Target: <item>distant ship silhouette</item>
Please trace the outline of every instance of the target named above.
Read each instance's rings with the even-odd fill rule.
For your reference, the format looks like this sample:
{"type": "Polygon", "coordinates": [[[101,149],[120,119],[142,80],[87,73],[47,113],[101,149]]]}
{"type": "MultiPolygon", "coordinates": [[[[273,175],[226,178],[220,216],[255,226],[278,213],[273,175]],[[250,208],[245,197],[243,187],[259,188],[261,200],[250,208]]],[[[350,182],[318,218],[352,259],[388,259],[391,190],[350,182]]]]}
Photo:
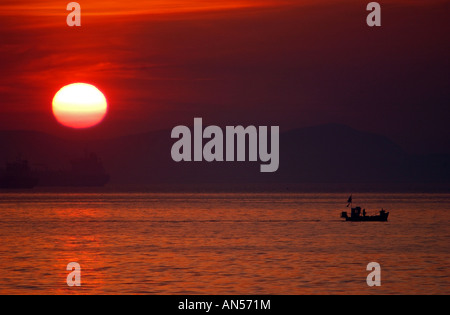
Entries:
{"type": "Polygon", "coordinates": [[[110,177],[106,172],[100,159],[93,153],[86,153],[85,157],[72,160],[71,163],[71,168],[67,170],[47,170],[38,172],[39,180],[39,186],[44,187],[101,187],[106,185],[109,181],[110,177]]]}
{"type": "Polygon", "coordinates": [[[31,189],[38,185],[39,178],[35,172],[31,170],[27,160],[18,160],[15,162],[6,164],[6,168],[2,171],[0,171],[0,189],[31,189]]]}
{"type": "Polygon", "coordinates": [[[346,221],[355,222],[388,222],[389,212],[386,212],[383,208],[379,213],[379,215],[376,215],[368,216],[365,209],[362,210],[361,207],[357,207],[353,208],[352,206],[353,200],[353,196],[349,196],[347,208],[348,207],[350,206],[351,210],[351,214],[349,217],[347,212],[342,212],[341,217],[342,219],[343,217],[346,221]]]}

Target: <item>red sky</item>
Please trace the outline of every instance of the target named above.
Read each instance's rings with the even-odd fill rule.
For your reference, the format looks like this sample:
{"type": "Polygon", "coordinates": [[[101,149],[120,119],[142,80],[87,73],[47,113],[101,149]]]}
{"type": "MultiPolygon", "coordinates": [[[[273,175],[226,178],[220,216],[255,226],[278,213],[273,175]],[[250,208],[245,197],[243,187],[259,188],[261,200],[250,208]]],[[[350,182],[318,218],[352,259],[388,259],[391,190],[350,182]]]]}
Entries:
{"type": "Polygon", "coordinates": [[[112,136],[173,127],[178,123],[191,124],[194,117],[203,117],[206,124],[262,124],[279,125],[284,129],[327,123],[342,123],[359,129],[386,135],[412,152],[450,152],[449,77],[449,5],[447,1],[382,1],[382,28],[367,28],[365,7],[369,1],[318,0],[312,1],[229,0],[201,1],[172,0],[142,1],[79,1],[82,7],[82,28],[70,28],[65,24],[67,3],[59,1],[2,1],[0,5],[0,130],[29,129],[64,135],[67,130],[56,123],[51,113],[51,98],[62,86],[74,82],[84,82],[96,85],[106,94],[111,109],[104,123],[89,132],[96,135],[112,136]]]}

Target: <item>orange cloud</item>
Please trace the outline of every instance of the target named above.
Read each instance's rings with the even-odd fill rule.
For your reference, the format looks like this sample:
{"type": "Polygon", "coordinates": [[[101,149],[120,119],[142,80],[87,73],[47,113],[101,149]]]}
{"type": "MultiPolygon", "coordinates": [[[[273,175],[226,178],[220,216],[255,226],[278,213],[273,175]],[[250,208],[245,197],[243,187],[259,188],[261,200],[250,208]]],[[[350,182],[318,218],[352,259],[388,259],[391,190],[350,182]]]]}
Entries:
{"type": "MultiPolygon", "coordinates": [[[[160,0],[150,1],[140,0],[129,2],[102,0],[84,2],[79,0],[83,10],[83,14],[100,16],[105,15],[134,15],[149,14],[172,13],[195,11],[217,10],[252,7],[279,6],[295,3],[300,1],[284,0],[190,0],[160,0]]],[[[70,2],[64,3],[55,0],[36,2],[31,4],[27,1],[19,0],[14,1],[4,1],[0,6],[0,15],[23,16],[23,15],[36,16],[46,16],[63,15],[67,14],[66,9],[66,4],[70,2]]],[[[308,0],[303,2],[312,2],[308,0]]]]}

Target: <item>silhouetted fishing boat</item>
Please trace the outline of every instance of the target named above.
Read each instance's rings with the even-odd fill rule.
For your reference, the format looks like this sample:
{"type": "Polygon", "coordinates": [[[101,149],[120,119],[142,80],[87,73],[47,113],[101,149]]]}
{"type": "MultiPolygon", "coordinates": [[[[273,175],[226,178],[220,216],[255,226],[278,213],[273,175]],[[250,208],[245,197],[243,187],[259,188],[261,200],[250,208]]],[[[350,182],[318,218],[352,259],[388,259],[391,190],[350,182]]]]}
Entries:
{"type": "Polygon", "coordinates": [[[38,184],[39,180],[38,176],[30,168],[27,160],[19,160],[13,163],[7,163],[5,168],[0,174],[0,189],[32,189],[38,184]]]}
{"type": "Polygon", "coordinates": [[[367,215],[367,214],[365,209],[361,209],[361,207],[357,207],[353,208],[352,205],[353,198],[354,197],[350,196],[347,207],[351,207],[351,213],[349,217],[347,212],[342,212],[341,217],[342,219],[343,217],[346,221],[355,222],[387,222],[388,220],[389,214],[390,213],[383,209],[376,215],[371,215],[373,216],[367,215]]]}

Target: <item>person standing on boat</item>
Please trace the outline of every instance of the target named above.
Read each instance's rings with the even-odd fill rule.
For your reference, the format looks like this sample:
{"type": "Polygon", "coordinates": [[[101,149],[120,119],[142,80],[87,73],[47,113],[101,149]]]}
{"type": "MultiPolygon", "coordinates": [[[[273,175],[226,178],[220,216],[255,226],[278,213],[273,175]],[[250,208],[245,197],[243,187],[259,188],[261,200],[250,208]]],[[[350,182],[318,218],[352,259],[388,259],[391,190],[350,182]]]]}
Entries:
{"type": "Polygon", "coordinates": [[[363,209],[363,217],[366,217],[366,209],[363,209]]]}

